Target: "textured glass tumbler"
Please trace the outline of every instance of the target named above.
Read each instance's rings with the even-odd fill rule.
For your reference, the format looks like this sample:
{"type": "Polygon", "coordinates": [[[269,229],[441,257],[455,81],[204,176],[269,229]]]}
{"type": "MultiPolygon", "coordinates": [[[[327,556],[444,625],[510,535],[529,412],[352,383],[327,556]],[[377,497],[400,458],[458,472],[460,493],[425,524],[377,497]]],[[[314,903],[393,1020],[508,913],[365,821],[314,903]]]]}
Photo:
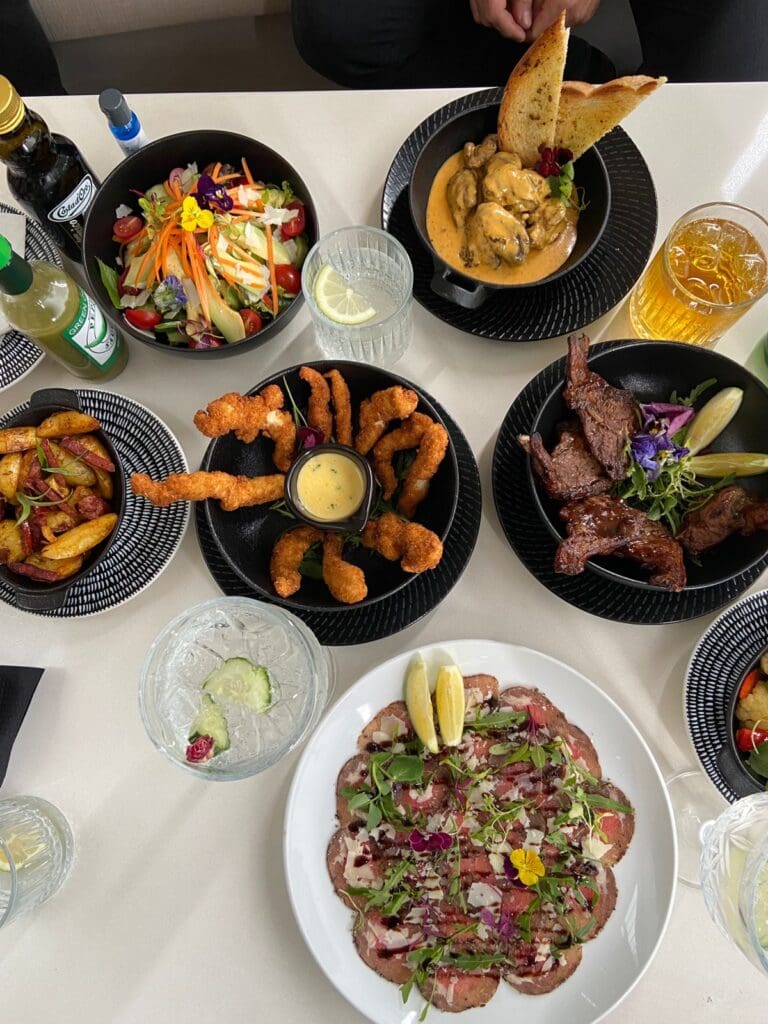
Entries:
{"type": "Polygon", "coordinates": [[[21,796],[0,800],[0,928],[20,916],[33,910],[54,895],[63,883],[71,867],[74,849],[72,832],[66,820],[58,809],[46,801],[38,798],[21,796]]]}
{"type": "Polygon", "coordinates": [[[394,237],[376,228],[365,226],[353,226],[339,229],[321,238],[309,253],[302,270],[302,289],[313,320],[318,347],[326,358],[351,360],[382,366],[392,365],[406,352],[412,337],[412,303],[413,269],[409,256],[403,247],[394,237]],[[324,264],[330,264],[354,290],[364,296],[377,311],[377,315],[369,322],[356,326],[347,326],[333,322],[318,309],[314,294],[316,276],[324,264]]]}

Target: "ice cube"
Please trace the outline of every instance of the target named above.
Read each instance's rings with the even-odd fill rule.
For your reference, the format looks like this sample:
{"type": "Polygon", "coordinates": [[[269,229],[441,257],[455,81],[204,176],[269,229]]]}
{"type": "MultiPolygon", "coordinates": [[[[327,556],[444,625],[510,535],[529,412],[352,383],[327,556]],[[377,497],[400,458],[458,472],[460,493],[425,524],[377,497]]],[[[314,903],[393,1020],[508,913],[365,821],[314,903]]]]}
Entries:
{"type": "Polygon", "coordinates": [[[767,274],[766,262],[762,253],[752,253],[743,253],[735,256],[732,262],[732,270],[736,282],[744,294],[743,298],[752,298],[760,294],[765,289],[767,274]]]}

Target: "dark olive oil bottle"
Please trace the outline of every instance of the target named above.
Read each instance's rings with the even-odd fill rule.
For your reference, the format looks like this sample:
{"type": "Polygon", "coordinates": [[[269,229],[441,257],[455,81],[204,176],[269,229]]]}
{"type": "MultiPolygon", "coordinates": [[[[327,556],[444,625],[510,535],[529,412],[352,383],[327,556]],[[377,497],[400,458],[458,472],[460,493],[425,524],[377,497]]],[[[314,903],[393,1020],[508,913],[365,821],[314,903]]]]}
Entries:
{"type": "Polygon", "coordinates": [[[75,261],[82,261],[81,246],[85,215],[100,183],[73,142],[64,136],[51,132],[41,117],[28,109],[8,79],[0,74],[0,161],[6,164],[9,189],[21,205],[37,219],[62,252],[75,261]]]}

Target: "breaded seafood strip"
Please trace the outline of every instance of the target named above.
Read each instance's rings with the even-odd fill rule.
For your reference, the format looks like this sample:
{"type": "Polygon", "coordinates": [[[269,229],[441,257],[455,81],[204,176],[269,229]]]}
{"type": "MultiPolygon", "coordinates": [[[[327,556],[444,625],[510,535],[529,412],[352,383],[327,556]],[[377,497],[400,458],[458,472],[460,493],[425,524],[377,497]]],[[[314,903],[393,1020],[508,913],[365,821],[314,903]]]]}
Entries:
{"type": "Polygon", "coordinates": [[[292,416],[283,410],[284,398],[282,390],[276,385],[268,385],[257,396],[244,396],[232,391],[208,404],[205,411],[200,410],[195,414],[194,423],[200,432],[209,437],[219,437],[233,431],[238,439],[245,443],[251,443],[263,432],[275,442],[274,463],[281,472],[288,472],[295,450],[296,430],[292,416]]]}
{"type": "Polygon", "coordinates": [[[323,540],[323,533],[312,526],[305,525],[287,531],[279,537],[273,550],[270,562],[270,573],[276,592],[283,597],[289,597],[300,589],[302,578],[299,568],[304,557],[310,546],[323,540]]]}
{"type": "Polygon", "coordinates": [[[418,505],[427,495],[430,482],[444,458],[449,440],[447,430],[440,424],[434,423],[424,431],[416,457],[404,481],[398,503],[398,512],[412,519],[418,505]]]}
{"type": "Polygon", "coordinates": [[[322,568],[324,580],[334,598],[345,604],[353,604],[363,600],[367,595],[367,587],[364,572],[358,567],[345,561],[342,556],[343,540],[339,533],[326,532],[324,539],[322,568]]]}
{"type": "Polygon", "coordinates": [[[220,500],[222,510],[232,511],[242,507],[256,505],[280,499],[284,493],[284,475],[279,474],[256,477],[237,476],[218,471],[210,472],[199,471],[194,473],[173,474],[160,481],[153,481],[145,473],[134,473],[131,478],[131,485],[135,494],[148,500],[155,506],[166,506],[178,501],[197,501],[211,498],[220,500]]]}
{"type": "Polygon", "coordinates": [[[309,426],[321,431],[326,442],[333,436],[333,420],[330,408],[330,391],[328,383],[318,371],[310,367],[302,366],[299,371],[299,376],[310,386],[310,395],[308,403],[307,420],[309,426]]]}
{"type": "Polygon", "coordinates": [[[396,452],[412,449],[418,446],[426,429],[434,423],[431,418],[419,412],[415,412],[402,422],[400,427],[383,436],[374,446],[373,451],[374,471],[383,488],[383,498],[388,501],[396,489],[398,482],[392,462],[396,452]]]}
{"type": "Polygon", "coordinates": [[[362,537],[364,546],[375,551],[390,561],[400,560],[401,567],[405,572],[417,573],[437,567],[442,557],[443,543],[437,535],[420,524],[404,521],[393,513],[386,513],[378,519],[369,521],[364,529],[362,537]]]}
{"type": "Polygon", "coordinates": [[[415,411],[419,401],[417,393],[398,385],[375,393],[361,402],[359,410],[359,430],[355,443],[356,451],[365,456],[380,439],[393,419],[405,419],[415,411]]]}
{"type": "Polygon", "coordinates": [[[324,375],[329,382],[333,405],[335,426],[333,435],[337,443],[351,446],[353,441],[352,432],[352,414],[351,399],[349,389],[344,378],[337,369],[332,369],[324,375]]]}

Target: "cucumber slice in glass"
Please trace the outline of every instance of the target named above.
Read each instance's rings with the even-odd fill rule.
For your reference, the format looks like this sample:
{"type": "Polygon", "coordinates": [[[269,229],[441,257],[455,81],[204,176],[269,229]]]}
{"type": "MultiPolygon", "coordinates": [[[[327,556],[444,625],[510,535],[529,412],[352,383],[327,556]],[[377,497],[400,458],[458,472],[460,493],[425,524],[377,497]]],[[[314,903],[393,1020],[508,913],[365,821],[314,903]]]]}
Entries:
{"type": "Polygon", "coordinates": [[[191,726],[188,738],[189,742],[193,743],[202,736],[210,736],[214,742],[214,754],[218,754],[228,749],[230,745],[230,738],[227,723],[223,711],[214,701],[212,697],[204,693],[202,697],[201,710],[191,726]]]}
{"type": "Polygon", "coordinates": [[[245,658],[237,657],[228,659],[208,676],[203,685],[204,693],[212,695],[228,703],[242,705],[258,713],[264,712],[270,707],[272,700],[272,686],[267,669],[262,666],[257,666],[245,658]]]}

